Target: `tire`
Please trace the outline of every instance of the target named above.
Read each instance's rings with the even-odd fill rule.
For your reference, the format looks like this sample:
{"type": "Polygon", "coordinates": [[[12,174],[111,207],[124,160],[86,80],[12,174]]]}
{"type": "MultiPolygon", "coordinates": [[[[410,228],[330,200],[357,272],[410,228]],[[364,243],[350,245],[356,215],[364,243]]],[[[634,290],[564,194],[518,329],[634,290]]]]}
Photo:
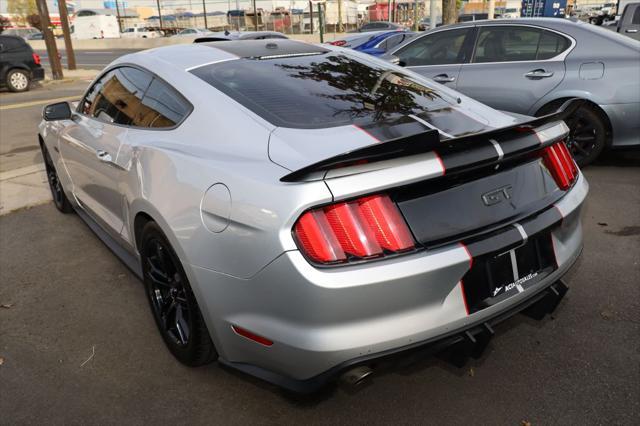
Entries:
{"type": "Polygon", "coordinates": [[[20,69],[11,69],[7,74],[5,83],[9,90],[13,92],[24,92],[29,90],[30,84],[31,82],[29,74],[27,71],[20,69]]]}
{"type": "Polygon", "coordinates": [[[583,106],[573,115],[566,120],[566,123],[570,129],[569,137],[567,141],[567,145],[573,155],[576,162],[580,167],[584,167],[590,164],[600,155],[607,145],[607,127],[601,115],[593,108],[589,106],[583,106]]]}
{"type": "Polygon", "coordinates": [[[75,212],[65,193],[62,185],[58,177],[55,167],[47,149],[43,144],[41,148],[42,153],[45,165],[45,169],[47,174],[47,178],[55,207],[61,212],[66,214],[75,212]]]}
{"type": "Polygon", "coordinates": [[[208,364],[216,360],[218,355],[212,341],[200,310],[180,261],[164,234],[155,222],[149,221],[142,229],[140,251],[145,289],[153,315],[161,335],[169,351],[182,363],[188,366],[194,367],[208,364]]]}

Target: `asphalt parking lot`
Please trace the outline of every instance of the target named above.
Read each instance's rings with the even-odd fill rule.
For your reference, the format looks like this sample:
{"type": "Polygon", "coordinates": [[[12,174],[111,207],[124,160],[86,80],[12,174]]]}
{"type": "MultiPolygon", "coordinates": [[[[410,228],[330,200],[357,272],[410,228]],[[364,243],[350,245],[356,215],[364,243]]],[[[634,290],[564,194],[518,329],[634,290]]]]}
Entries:
{"type": "MultiPolygon", "coordinates": [[[[377,374],[368,385],[356,391],[333,387],[307,398],[294,397],[260,381],[215,365],[192,369],[182,366],[167,352],[153,322],[141,285],[75,215],[60,215],[50,203],[0,216],[0,424],[71,423],[96,424],[177,424],[384,424],[524,424],[635,424],[640,414],[640,217],[640,153],[619,151],[604,156],[600,162],[584,171],[592,188],[584,209],[584,253],[566,280],[571,289],[553,316],[537,322],[520,315],[501,325],[484,356],[460,370],[433,357],[377,374]]],[[[7,113],[25,123],[38,122],[32,107],[0,111],[2,144],[11,130],[13,149],[33,144],[34,130],[15,132],[7,113]]],[[[24,162],[38,161],[37,153],[28,150],[24,162]]],[[[0,160],[1,172],[14,163],[0,160]]]]}

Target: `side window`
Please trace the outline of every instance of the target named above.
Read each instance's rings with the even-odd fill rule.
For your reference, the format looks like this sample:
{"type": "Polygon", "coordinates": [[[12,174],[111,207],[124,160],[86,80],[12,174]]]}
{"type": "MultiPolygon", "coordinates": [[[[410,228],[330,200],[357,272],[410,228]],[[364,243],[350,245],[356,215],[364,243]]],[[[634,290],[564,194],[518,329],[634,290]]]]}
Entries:
{"type": "Polygon", "coordinates": [[[92,87],[82,103],[82,110],[84,114],[104,122],[132,126],[141,126],[142,108],[142,99],[153,78],[147,73],[131,67],[120,67],[111,71],[102,78],[92,87]]]}
{"type": "Polygon", "coordinates": [[[502,27],[487,27],[481,28],[476,47],[475,53],[474,62],[478,63],[535,60],[541,31],[537,29],[525,27],[507,26],[502,27]]]}
{"type": "Polygon", "coordinates": [[[570,46],[570,42],[567,38],[555,33],[544,31],[541,35],[537,51],[537,59],[541,60],[553,58],[566,50],[570,46]]]}
{"type": "Polygon", "coordinates": [[[634,25],[640,25],[640,6],[636,5],[635,8],[634,14],[633,15],[631,24],[634,25]]]}
{"type": "Polygon", "coordinates": [[[191,108],[189,103],[176,91],[168,85],[157,79],[154,78],[142,101],[143,106],[141,110],[140,122],[142,126],[155,128],[172,127],[178,124],[189,113],[191,108]]]}
{"type": "Polygon", "coordinates": [[[385,40],[386,42],[385,50],[388,50],[398,45],[408,38],[406,34],[399,34],[390,37],[385,40]]]}
{"type": "Polygon", "coordinates": [[[421,37],[398,51],[394,54],[407,66],[415,66],[462,63],[465,60],[463,47],[465,39],[471,30],[468,27],[463,29],[449,30],[441,31],[421,37]]]}
{"type": "Polygon", "coordinates": [[[25,42],[20,38],[6,36],[8,37],[0,37],[0,45],[2,45],[2,51],[9,52],[9,51],[18,50],[26,46],[26,42],[25,42]]]}

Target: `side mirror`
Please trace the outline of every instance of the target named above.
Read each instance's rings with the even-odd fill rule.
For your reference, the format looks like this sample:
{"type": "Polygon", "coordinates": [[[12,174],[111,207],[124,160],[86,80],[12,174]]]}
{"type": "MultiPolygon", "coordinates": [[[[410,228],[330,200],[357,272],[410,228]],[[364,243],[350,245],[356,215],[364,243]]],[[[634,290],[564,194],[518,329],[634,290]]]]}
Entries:
{"type": "Polygon", "coordinates": [[[388,59],[389,62],[395,65],[398,65],[402,67],[406,66],[406,62],[402,61],[399,57],[391,55],[390,55],[388,59]]]}
{"type": "Polygon", "coordinates": [[[72,112],[68,102],[60,102],[45,106],[43,112],[43,116],[44,120],[49,121],[53,121],[71,119],[72,115],[72,112]]]}

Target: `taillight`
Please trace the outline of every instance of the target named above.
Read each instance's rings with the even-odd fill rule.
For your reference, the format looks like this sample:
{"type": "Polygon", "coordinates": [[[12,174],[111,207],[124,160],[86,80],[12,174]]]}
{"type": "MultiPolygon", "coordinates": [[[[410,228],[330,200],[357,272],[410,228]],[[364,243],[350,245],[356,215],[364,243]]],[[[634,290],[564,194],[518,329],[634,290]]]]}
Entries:
{"type": "Polygon", "coordinates": [[[374,195],[347,202],[343,202],[308,211],[301,216],[294,227],[294,234],[301,250],[312,260],[319,263],[342,263],[352,260],[375,258],[415,249],[415,242],[405,221],[397,207],[387,195],[374,195]]]}
{"type": "Polygon", "coordinates": [[[547,147],[543,151],[543,158],[546,166],[549,170],[560,189],[565,190],[569,188],[575,181],[578,175],[578,169],[565,143],[563,142],[559,142],[547,147]]]}
{"type": "Polygon", "coordinates": [[[346,45],[346,41],[344,40],[336,40],[338,41],[333,41],[328,43],[328,44],[336,46],[342,46],[346,45]]]}
{"type": "Polygon", "coordinates": [[[33,58],[34,62],[36,65],[40,65],[41,63],[41,59],[39,55],[35,53],[32,53],[33,58]]]}

